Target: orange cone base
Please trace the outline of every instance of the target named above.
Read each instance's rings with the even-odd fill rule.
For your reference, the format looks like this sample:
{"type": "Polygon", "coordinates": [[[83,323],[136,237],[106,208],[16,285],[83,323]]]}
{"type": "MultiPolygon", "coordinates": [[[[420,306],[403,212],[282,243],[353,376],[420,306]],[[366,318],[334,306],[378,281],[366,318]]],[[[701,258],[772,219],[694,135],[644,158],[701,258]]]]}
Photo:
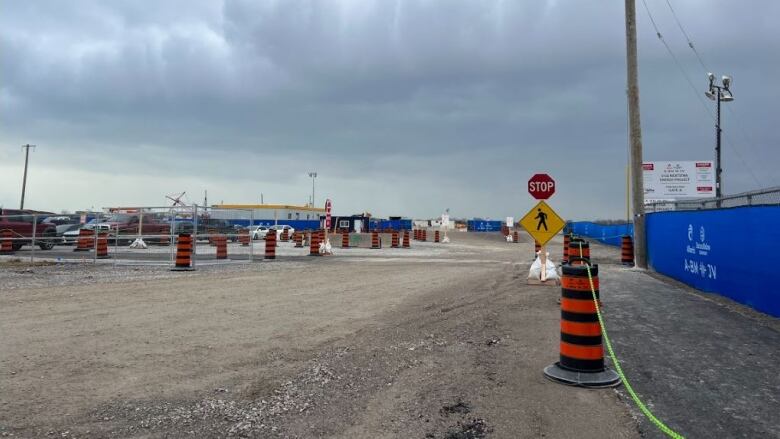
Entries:
{"type": "Polygon", "coordinates": [[[615,371],[607,368],[599,372],[580,372],[564,369],[557,362],[545,368],[543,372],[546,378],[558,383],[574,386],[594,388],[605,388],[614,387],[620,384],[620,377],[615,371]]]}

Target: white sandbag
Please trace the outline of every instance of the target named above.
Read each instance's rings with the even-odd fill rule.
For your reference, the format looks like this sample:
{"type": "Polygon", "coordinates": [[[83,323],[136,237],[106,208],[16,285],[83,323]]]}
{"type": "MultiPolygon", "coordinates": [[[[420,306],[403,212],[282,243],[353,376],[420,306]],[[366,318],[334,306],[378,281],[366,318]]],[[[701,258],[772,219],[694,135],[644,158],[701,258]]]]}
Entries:
{"type": "MultiPolygon", "coordinates": [[[[541,271],[542,265],[541,260],[537,252],[537,256],[530,268],[528,278],[531,278],[541,280],[541,271]]],[[[555,263],[549,259],[549,252],[546,261],[546,278],[552,280],[559,278],[556,268],[555,263]]]]}
{"type": "Polygon", "coordinates": [[[147,249],[148,247],[146,243],[144,242],[142,238],[137,238],[131,243],[129,247],[135,249],[147,249]]]}

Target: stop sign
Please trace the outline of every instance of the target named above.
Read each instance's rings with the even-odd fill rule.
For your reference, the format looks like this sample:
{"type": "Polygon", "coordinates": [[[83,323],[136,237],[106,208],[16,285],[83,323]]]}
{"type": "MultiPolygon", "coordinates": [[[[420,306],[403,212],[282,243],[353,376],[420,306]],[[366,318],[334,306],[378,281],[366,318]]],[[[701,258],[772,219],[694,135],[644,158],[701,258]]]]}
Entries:
{"type": "Polygon", "coordinates": [[[547,174],[535,174],[528,182],[528,190],[530,195],[537,199],[543,200],[551,197],[555,191],[555,181],[547,174]]]}

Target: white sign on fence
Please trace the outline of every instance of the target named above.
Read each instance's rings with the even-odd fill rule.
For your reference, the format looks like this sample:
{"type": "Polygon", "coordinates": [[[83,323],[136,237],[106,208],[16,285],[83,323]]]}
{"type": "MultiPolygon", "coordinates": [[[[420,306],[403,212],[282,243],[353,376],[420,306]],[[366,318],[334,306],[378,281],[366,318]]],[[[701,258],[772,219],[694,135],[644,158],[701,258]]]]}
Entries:
{"type": "Polygon", "coordinates": [[[647,162],[643,163],[644,196],[646,201],[650,199],[682,199],[715,197],[715,176],[714,163],[710,161],[675,161],[673,162],[647,162]]]}
{"type": "Polygon", "coordinates": [[[509,227],[513,227],[514,223],[514,217],[508,216],[510,217],[506,217],[506,226],[509,227]]]}

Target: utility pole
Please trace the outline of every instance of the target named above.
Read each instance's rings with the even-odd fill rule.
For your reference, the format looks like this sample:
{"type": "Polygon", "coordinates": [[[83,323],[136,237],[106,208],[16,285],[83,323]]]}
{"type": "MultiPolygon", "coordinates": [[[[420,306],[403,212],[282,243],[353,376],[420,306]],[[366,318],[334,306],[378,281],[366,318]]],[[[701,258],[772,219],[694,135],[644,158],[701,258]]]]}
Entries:
{"type": "Polygon", "coordinates": [[[208,207],[207,196],[207,190],[204,190],[204,200],[203,205],[204,207],[208,207]]]}
{"type": "Polygon", "coordinates": [[[35,145],[26,144],[21,147],[26,150],[25,155],[25,161],[23,177],[22,193],[21,194],[20,210],[24,209],[25,194],[26,188],[27,172],[28,168],[29,152],[30,148],[35,148],[35,145]]]}
{"type": "Polygon", "coordinates": [[[627,63],[628,107],[630,131],[630,164],[631,172],[634,239],[635,263],[637,267],[647,269],[644,203],[643,170],[642,165],[643,161],[639,98],[637,48],[635,0],[625,0],[625,12],[627,63]]]}

